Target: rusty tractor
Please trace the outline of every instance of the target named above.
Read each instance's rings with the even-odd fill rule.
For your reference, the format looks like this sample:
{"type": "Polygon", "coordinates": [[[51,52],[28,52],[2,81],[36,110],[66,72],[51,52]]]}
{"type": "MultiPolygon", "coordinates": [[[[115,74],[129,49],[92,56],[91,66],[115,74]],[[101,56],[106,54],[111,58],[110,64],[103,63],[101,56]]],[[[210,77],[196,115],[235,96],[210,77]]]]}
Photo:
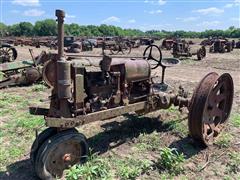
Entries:
{"type": "MultiPolygon", "coordinates": [[[[40,55],[36,57],[31,60],[18,61],[5,63],[4,64],[0,64],[0,89],[3,88],[11,86],[24,85],[30,85],[37,82],[42,79],[43,64],[48,62],[47,61],[55,56],[53,55],[55,54],[47,54],[44,50],[40,55]]],[[[33,58],[33,53],[34,52],[30,51],[32,56],[33,58]]]]}
{"type": "Polygon", "coordinates": [[[162,49],[171,50],[173,46],[173,43],[177,40],[172,38],[171,38],[167,38],[163,40],[162,43],[162,44],[160,48],[162,49]]]}
{"type": "Polygon", "coordinates": [[[103,44],[102,48],[103,54],[105,54],[105,50],[110,50],[111,54],[114,55],[119,54],[121,52],[123,54],[129,54],[131,53],[131,49],[132,47],[130,43],[130,42],[122,40],[121,38],[116,38],[118,39],[107,40],[109,41],[104,41],[103,44]]]}
{"type": "Polygon", "coordinates": [[[238,49],[240,49],[240,38],[235,44],[235,48],[238,49]]]}
{"type": "Polygon", "coordinates": [[[81,41],[76,41],[71,44],[67,49],[66,52],[71,53],[79,53],[85,51],[91,51],[93,50],[93,46],[91,42],[87,40],[83,40],[81,41]]]}
{"type": "Polygon", "coordinates": [[[233,49],[232,44],[233,43],[225,39],[214,39],[214,40],[211,46],[210,47],[209,52],[212,53],[220,53],[231,52],[233,49]]]}
{"type": "Polygon", "coordinates": [[[180,61],[174,58],[162,58],[160,49],[154,45],[149,46],[144,53],[145,58],[119,58],[103,55],[98,65],[92,66],[91,61],[87,58],[80,58],[70,59],[64,55],[63,45],[64,29],[64,21],[65,13],[61,10],[56,10],[56,14],[58,21],[58,55],[51,59],[44,67],[43,78],[52,88],[52,92],[50,96],[50,104],[49,108],[31,107],[29,111],[33,114],[43,115],[48,128],[41,132],[33,143],[31,149],[30,157],[37,175],[42,179],[62,178],[64,170],[76,164],[83,163],[87,160],[89,149],[86,137],[74,128],[89,123],[108,119],[132,112],[139,114],[144,114],[161,109],[167,109],[171,106],[185,107],[189,110],[188,121],[189,133],[194,140],[206,146],[212,145],[215,139],[221,132],[230,114],[233,100],[233,81],[229,73],[219,75],[214,72],[207,74],[199,83],[191,98],[179,93],[166,91],[167,86],[164,81],[165,72],[165,68],[177,65],[180,61]],[[151,74],[151,68],[162,67],[162,83],[154,83],[151,74]]]}
{"type": "Polygon", "coordinates": [[[181,41],[177,41],[173,43],[173,49],[172,53],[175,58],[184,57],[193,57],[191,56],[196,55],[198,60],[202,60],[206,55],[206,50],[204,46],[197,46],[195,45],[194,47],[190,48],[189,43],[183,40],[181,41]]]}
{"type": "Polygon", "coordinates": [[[3,63],[10,62],[14,61],[17,57],[18,53],[17,55],[17,50],[12,46],[9,44],[5,43],[1,43],[0,46],[0,64],[3,63]]]}

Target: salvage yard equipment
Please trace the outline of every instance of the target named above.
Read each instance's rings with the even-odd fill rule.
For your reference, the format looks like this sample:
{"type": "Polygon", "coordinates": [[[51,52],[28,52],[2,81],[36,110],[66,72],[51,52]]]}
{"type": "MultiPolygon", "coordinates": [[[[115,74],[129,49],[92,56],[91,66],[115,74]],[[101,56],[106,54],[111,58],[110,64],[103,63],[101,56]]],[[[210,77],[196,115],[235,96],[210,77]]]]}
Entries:
{"type": "Polygon", "coordinates": [[[93,49],[92,43],[90,41],[86,40],[81,40],[83,41],[78,41],[74,42],[70,45],[71,46],[67,48],[66,52],[71,53],[79,53],[85,51],[92,51],[93,49]]]}
{"type": "Polygon", "coordinates": [[[9,87],[7,86],[25,85],[29,85],[34,83],[38,81],[42,78],[43,64],[47,62],[50,59],[54,58],[54,54],[47,54],[44,50],[41,54],[32,60],[28,60],[11,62],[2,64],[0,64],[0,88],[9,87]]]}
{"type": "Polygon", "coordinates": [[[190,48],[189,44],[184,40],[180,41],[177,41],[173,43],[173,51],[172,53],[175,58],[184,57],[192,57],[193,55],[197,55],[197,59],[200,60],[202,60],[206,55],[206,50],[204,46],[198,46],[194,45],[194,48],[190,48]]]}
{"type": "Polygon", "coordinates": [[[123,54],[130,54],[131,52],[131,46],[130,42],[122,40],[123,39],[111,39],[113,40],[104,41],[103,44],[102,48],[103,52],[104,55],[105,50],[110,50],[111,54],[119,54],[121,52],[123,54]]]}
{"type": "Polygon", "coordinates": [[[140,38],[140,44],[143,45],[152,45],[154,42],[154,40],[150,38],[144,37],[142,38],[140,38]]]}
{"type": "Polygon", "coordinates": [[[50,108],[30,108],[31,113],[44,116],[48,128],[38,135],[32,146],[30,157],[38,177],[42,179],[62,178],[64,170],[78,163],[84,163],[87,159],[89,149],[86,137],[75,129],[76,127],[93,122],[112,118],[135,111],[137,114],[144,114],[161,109],[168,109],[172,105],[177,106],[180,108],[186,107],[189,111],[188,122],[189,131],[192,138],[205,146],[212,145],[214,140],[219,134],[223,128],[230,114],[233,98],[233,82],[231,76],[226,73],[221,76],[213,72],[206,75],[200,82],[193,94],[191,99],[181,93],[163,91],[161,87],[167,87],[164,81],[164,72],[161,83],[154,83],[151,74],[151,69],[161,66],[164,69],[179,64],[180,60],[173,58],[161,58],[161,50],[156,46],[150,46],[145,53],[146,58],[138,59],[118,58],[114,58],[104,55],[98,66],[91,66],[88,60],[78,59],[66,60],[63,49],[64,20],[65,14],[63,10],[56,10],[56,15],[58,19],[58,55],[46,64],[43,76],[45,80],[52,86],[52,93],[50,96],[50,108]],[[158,50],[159,57],[154,57],[153,50],[158,50]]]}
{"type": "Polygon", "coordinates": [[[209,50],[210,53],[225,53],[227,50],[227,52],[231,52],[233,49],[232,44],[233,43],[225,39],[214,39],[214,40],[209,50]]]}
{"type": "Polygon", "coordinates": [[[4,43],[0,43],[0,64],[3,63],[7,62],[11,62],[15,60],[16,59],[18,54],[17,55],[17,50],[12,46],[10,44],[4,43]]]}
{"type": "Polygon", "coordinates": [[[162,49],[171,50],[173,46],[173,43],[177,40],[173,38],[167,38],[165,39],[164,39],[160,48],[162,49]]]}

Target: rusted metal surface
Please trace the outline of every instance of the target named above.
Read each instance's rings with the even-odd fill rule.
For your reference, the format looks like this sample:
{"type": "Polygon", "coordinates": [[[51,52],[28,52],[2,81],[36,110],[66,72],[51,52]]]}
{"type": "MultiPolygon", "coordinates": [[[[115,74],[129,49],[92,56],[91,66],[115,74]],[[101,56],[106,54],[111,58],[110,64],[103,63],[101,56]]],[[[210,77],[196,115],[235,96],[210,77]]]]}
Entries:
{"type": "Polygon", "coordinates": [[[76,164],[83,163],[86,159],[89,152],[88,147],[85,136],[79,133],[74,129],[68,129],[70,130],[63,131],[49,137],[41,146],[36,155],[35,165],[35,169],[38,175],[42,179],[46,179],[47,176],[50,179],[58,177],[62,177],[64,170],[76,164]],[[48,173],[51,172],[51,174],[48,173]]]}
{"type": "Polygon", "coordinates": [[[3,63],[7,62],[11,62],[15,60],[16,59],[18,54],[16,49],[12,46],[9,44],[4,43],[0,43],[0,64],[3,63]]]}
{"type": "Polygon", "coordinates": [[[210,145],[213,144],[214,140],[219,134],[223,128],[230,114],[231,109],[233,100],[233,82],[231,76],[227,73],[220,76],[216,73],[210,73],[204,77],[202,81],[200,82],[193,95],[189,109],[189,129],[191,136],[195,139],[199,140],[206,145],[210,145]]]}
{"type": "Polygon", "coordinates": [[[32,60],[18,61],[1,64],[0,65],[0,88],[9,87],[7,86],[23,85],[27,85],[32,84],[39,81],[42,77],[42,72],[43,64],[50,60],[50,59],[54,60],[56,55],[52,54],[47,54],[46,52],[42,52],[39,56],[33,58],[32,60]]]}
{"type": "Polygon", "coordinates": [[[131,52],[131,47],[132,49],[130,42],[126,41],[124,41],[124,40],[120,38],[115,38],[117,39],[113,39],[106,41],[106,40],[103,42],[102,49],[104,55],[106,50],[110,50],[111,54],[114,55],[121,53],[124,54],[130,54],[131,52]]]}
{"type": "Polygon", "coordinates": [[[195,55],[196,55],[198,60],[202,60],[206,55],[206,50],[204,46],[198,46],[190,47],[189,43],[184,40],[180,40],[182,41],[175,41],[173,44],[173,49],[172,53],[175,58],[184,57],[191,57],[195,55]]]}
{"type": "Polygon", "coordinates": [[[233,49],[232,42],[231,42],[226,39],[217,38],[217,39],[212,40],[212,45],[210,47],[209,52],[212,53],[220,53],[231,52],[233,49]]]}
{"type": "Polygon", "coordinates": [[[174,38],[167,38],[163,40],[161,47],[161,49],[171,50],[173,46],[173,43],[177,40],[174,38]]]}

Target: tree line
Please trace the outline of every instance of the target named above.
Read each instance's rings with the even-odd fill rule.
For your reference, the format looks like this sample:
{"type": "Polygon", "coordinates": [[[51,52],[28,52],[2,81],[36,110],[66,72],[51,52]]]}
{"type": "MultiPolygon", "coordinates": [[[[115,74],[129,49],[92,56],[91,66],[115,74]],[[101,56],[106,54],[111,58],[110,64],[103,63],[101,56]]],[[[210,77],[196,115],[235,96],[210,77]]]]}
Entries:
{"type": "MultiPolygon", "coordinates": [[[[65,35],[80,36],[94,37],[99,36],[128,36],[132,37],[137,36],[147,36],[161,38],[169,37],[192,38],[199,38],[218,37],[220,36],[228,38],[240,38],[240,29],[233,26],[230,27],[226,30],[206,30],[202,32],[186,31],[180,30],[176,31],[154,30],[144,32],[140,30],[136,29],[123,29],[123,28],[110,25],[103,24],[99,26],[91,25],[87,25],[85,26],[73,23],[71,24],[65,24],[65,35]]],[[[47,20],[37,21],[34,25],[28,22],[21,22],[17,24],[9,25],[10,26],[0,23],[0,37],[9,36],[24,36],[28,37],[33,36],[57,36],[57,28],[56,21],[52,19],[45,19],[47,20]]]]}

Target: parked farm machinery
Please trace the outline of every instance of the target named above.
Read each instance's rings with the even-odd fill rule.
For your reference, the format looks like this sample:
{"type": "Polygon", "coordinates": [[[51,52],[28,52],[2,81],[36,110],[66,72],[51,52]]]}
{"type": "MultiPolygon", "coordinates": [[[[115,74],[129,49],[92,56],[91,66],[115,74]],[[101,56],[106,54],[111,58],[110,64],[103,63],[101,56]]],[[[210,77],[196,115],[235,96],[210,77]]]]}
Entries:
{"type": "Polygon", "coordinates": [[[81,40],[83,41],[78,41],[74,42],[67,48],[66,52],[71,53],[79,53],[85,51],[91,51],[93,50],[93,46],[91,42],[87,40],[81,40]]]}
{"type": "Polygon", "coordinates": [[[231,52],[233,49],[232,44],[233,43],[225,39],[215,39],[210,47],[209,52],[212,53],[220,53],[231,52]]]}
{"type": "Polygon", "coordinates": [[[77,58],[69,60],[64,54],[63,46],[64,26],[63,24],[65,15],[64,11],[60,10],[56,10],[56,14],[58,21],[58,55],[51,59],[44,67],[43,78],[52,88],[52,92],[50,96],[50,104],[49,108],[31,107],[30,110],[32,114],[44,115],[45,120],[48,128],[38,135],[32,145],[30,157],[38,177],[42,179],[52,179],[56,177],[61,178],[64,170],[76,164],[85,162],[87,160],[89,149],[86,137],[74,128],[93,122],[112,118],[132,112],[139,114],[144,114],[161,109],[167,109],[171,106],[185,107],[189,110],[188,121],[189,133],[193,139],[206,146],[213,144],[214,140],[219,134],[223,128],[230,114],[233,98],[233,82],[231,76],[227,73],[220,75],[216,73],[212,72],[206,75],[200,82],[193,94],[191,98],[176,92],[171,92],[166,91],[166,85],[164,81],[165,72],[165,68],[177,65],[180,61],[174,58],[163,58],[160,49],[154,45],[149,46],[144,53],[145,57],[133,59],[127,58],[115,58],[103,55],[98,66],[92,66],[88,58],[83,59],[77,58]],[[154,77],[151,76],[151,70],[158,67],[162,67],[162,83],[153,83],[154,77]],[[153,51],[158,51],[154,55],[153,51]]]}
{"type": "Polygon", "coordinates": [[[42,79],[42,72],[44,71],[43,66],[43,64],[47,62],[48,60],[53,58],[54,54],[47,54],[44,50],[40,55],[35,58],[31,60],[16,61],[2,64],[0,64],[0,88],[9,87],[7,86],[25,85],[29,85],[34,83],[42,79]]]}
{"type": "Polygon", "coordinates": [[[198,46],[194,45],[194,47],[192,46],[191,48],[189,45],[186,41],[182,40],[184,41],[177,41],[173,43],[173,51],[172,53],[175,58],[184,57],[191,57],[195,55],[196,55],[198,60],[202,60],[206,55],[206,50],[204,46],[198,46]]]}
{"type": "Polygon", "coordinates": [[[173,38],[167,38],[162,41],[162,45],[159,47],[162,49],[171,50],[173,46],[173,43],[177,40],[173,38]]]}
{"type": "Polygon", "coordinates": [[[104,51],[109,50],[113,56],[114,55],[121,53],[120,52],[123,54],[130,54],[131,52],[131,47],[132,49],[130,42],[122,40],[123,39],[115,39],[114,41],[114,39],[110,41],[104,41],[103,43],[102,50],[104,55],[105,53],[106,52],[104,51]]]}
{"type": "Polygon", "coordinates": [[[18,54],[17,55],[17,50],[12,46],[10,44],[4,43],[0,43],[0,64],[3,63],[7,62],[11,62],[15,60],[16,59],[18,54]]]}

